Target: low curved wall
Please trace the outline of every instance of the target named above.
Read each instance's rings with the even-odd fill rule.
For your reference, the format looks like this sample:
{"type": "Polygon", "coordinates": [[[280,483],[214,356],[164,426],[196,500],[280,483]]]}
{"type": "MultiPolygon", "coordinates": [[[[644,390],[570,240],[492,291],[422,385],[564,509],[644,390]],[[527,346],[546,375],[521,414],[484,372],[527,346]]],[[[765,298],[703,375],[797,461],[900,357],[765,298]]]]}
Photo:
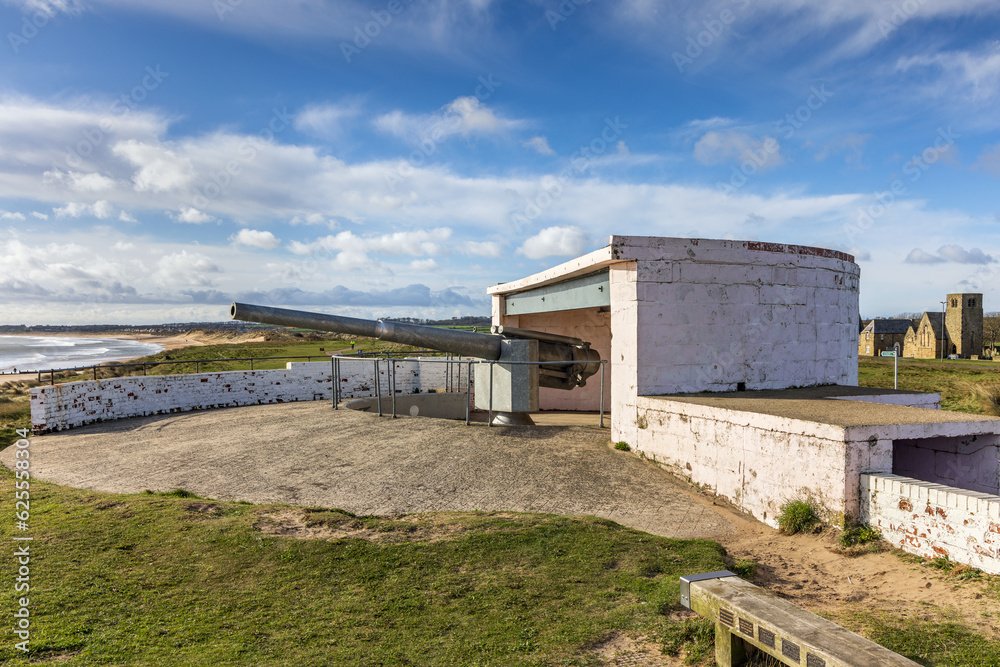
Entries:
{"type": "MultiPolygon", "coordinates": [[[[332,371],[330,362],[289,362],[284,369],[115,378],[37,387],[32,389],[31,402],[32,429],[37,434],[62,430],[91,423],[173,412],[287,402],[331,399],[332,371]]],[[[441,390],[449,384],[445,364],[415,358],[394,360],[397,398],[441,390]]],[[[339,397],[347,399],[376,395],[375,378],[376,362],[371,359],[341,360],[339,397]]],[[[380,359],[377,363],[380,393],[388,393],[391,372],[389,362],[380,359]]],[[[463,369],[460,383],[454,376],[449,383],[459,389],[467,382],[467,370],[463,369]]]]}

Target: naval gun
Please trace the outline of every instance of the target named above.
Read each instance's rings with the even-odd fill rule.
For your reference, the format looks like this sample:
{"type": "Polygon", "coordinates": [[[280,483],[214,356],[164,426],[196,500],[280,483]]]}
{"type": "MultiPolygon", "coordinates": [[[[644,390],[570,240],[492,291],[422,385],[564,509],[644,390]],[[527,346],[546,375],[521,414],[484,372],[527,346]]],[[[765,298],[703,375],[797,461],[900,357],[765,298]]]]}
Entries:
{"type": "MultiPolygon", "coordinates": [[[[600,355],[581,339],[525,329],[494,325],[490,334],[472,332],[383,320],[371,320],[239,303],[232,303],[230,311],[230,319],[360,336],[436,350],[501,363],[492,368],[486,364],[476,365],[476,408],[489,408],[502,413],[526,413],[538,410],[538,386],[567,390],[586,385],[586,379],[600,371],[600,355]],[[536,362],[531,364],[501,362],[536,362]]],[[[525,421],[523,417],[511,421],[525,421]]]]}

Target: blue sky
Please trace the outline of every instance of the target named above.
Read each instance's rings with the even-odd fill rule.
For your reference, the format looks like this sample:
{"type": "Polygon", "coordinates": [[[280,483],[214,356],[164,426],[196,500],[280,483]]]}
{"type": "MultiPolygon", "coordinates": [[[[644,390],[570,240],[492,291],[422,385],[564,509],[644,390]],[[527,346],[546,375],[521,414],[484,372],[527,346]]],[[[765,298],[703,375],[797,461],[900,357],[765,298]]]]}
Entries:
{"type": "Polygon", "coordinates": [[[1000,177],[1000,9],[993,0],[908,0],[904,2],[779,0],[595,1],[388,0],[368,3],[312,0],[0,0],[0,323],[138,323],[225,319],[231,299],[363,316],[447,317],[490,312],[485,287],[521,277],[605,245],[610,234],[750,239],[794,243],[851,251],[862,267],[861,310],[865,317],[935,309],[948,292],[984,291],[986,310],[1000,310],[1000,206],[995,195],[1000,177]]]}

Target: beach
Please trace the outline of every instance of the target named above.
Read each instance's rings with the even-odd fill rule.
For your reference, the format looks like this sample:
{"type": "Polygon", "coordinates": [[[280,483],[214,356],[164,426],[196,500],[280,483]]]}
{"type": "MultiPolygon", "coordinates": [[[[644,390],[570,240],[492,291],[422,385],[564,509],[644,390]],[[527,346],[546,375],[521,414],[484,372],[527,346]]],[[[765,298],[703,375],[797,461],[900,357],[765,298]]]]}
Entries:
{"type": "MultiPolygon", "coordinates": [[[[163,352],[190,346],[201,346],[211,344],[217,341],[208,341],[190,334],[185,334],[173,336],[160,336],[144,334],[131,335],[113,334],[105,335],[101,334],[70,332],[45,333],[40,336],[35,333],[22,335],[27,337],[111,339],[154,344],[160,346],[163,352]]],[[[25,380],[35,380],[39,376],[37,371],[22,373],[0,375],[0,384],[3,384],[25,380]]],[[[119,362],[123,362],[143,355],[120,359],[119,362]]],[[[23,334],[4,334],[12,336],[20,336],[23,334]]]]}

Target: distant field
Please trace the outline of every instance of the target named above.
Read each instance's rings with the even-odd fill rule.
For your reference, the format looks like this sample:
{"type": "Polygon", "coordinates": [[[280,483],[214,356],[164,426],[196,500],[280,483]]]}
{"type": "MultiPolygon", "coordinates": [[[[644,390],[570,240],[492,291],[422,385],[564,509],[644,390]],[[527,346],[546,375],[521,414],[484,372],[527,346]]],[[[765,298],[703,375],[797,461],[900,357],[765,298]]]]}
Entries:
{"type": "MultiPolygon", "coordinates": [[[[943,361],[899,359],[899,389],[941,393],[943,409],[981,414],[1000,414],[996,410],[996,404],[974,393],[975,386],[996,392],[1000,387],[1000,363],[988,361],[952,360],[943,361]]],[[[859,364],[859,385],[868,387],[893,388],[893,359],[862,359],[859,364]]]]}

